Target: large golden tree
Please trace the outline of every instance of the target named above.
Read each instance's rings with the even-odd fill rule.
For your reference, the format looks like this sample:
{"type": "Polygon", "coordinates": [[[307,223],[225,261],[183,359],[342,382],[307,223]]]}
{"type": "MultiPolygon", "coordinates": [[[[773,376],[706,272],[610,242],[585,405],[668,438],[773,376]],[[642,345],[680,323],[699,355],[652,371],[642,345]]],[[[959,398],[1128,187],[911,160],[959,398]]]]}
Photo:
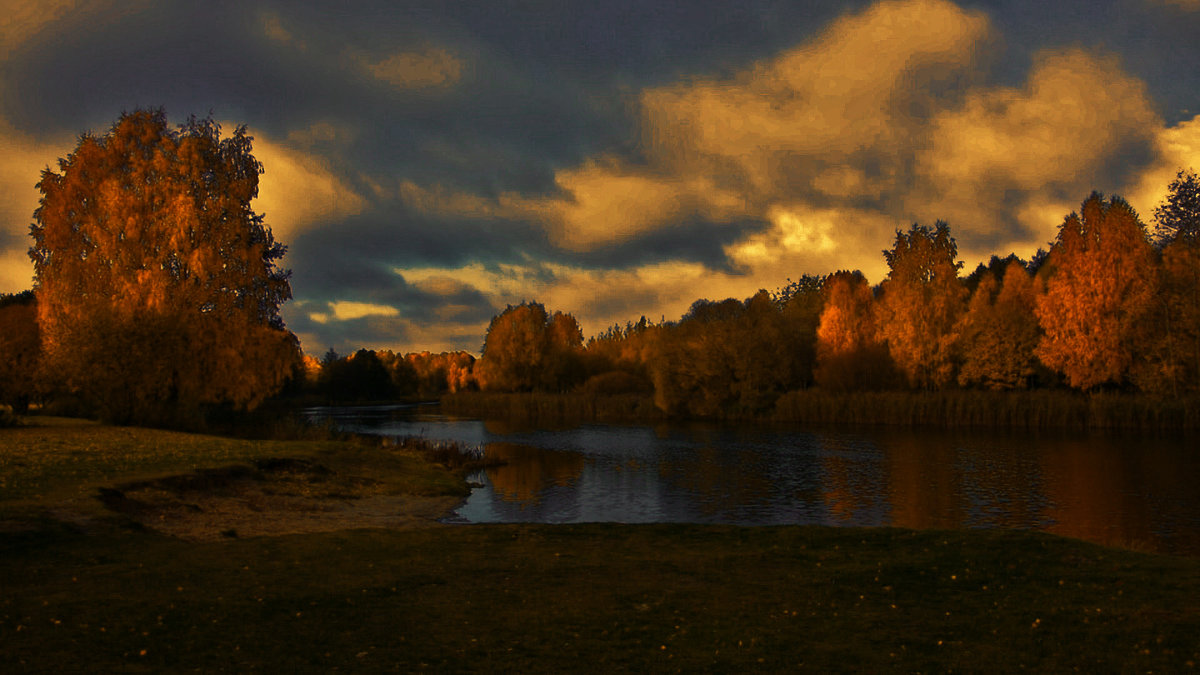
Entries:
{"type": "Polygon", "coordinates": [[[1037,355],[1045,365],[1062,373],[1073,387],[1086,390],[1109,384],[1119,385],[1127,382],[1139,353],[1145,345],[1139,338],[1152,308],[1156,291],[1156,261],[1144,227],[1131,207],[1117,196],[1106,201],[1100,194],[1094,192],[1081,206],[1080,213],[1072,213],[1064,220],[1042,275],[1046,277],[1046,292],[1038,298],[1036,312],[1044,332],[1037,349],[1037,355]]]}
{"type": "Polygon", "coordinates": [[[171,129],[162,110],[125,113],[104,136],[83,135],[73,153],[59,161],[59,171],[45,170],[38,185],[42,195],[31,231],[45,369],[61,386],[80,395],[106,417],[121,422],[162,421],[193,415],[205,404],[249,409],[280,388],[298,359],[297,343],[279,318],[279,305],[291,297],[288,274],[275,265],[285,251],[249,204],[256,195],[262,166],[252,154],[251,138],[242,126],[224,140],[215,121],[194,119],[171,129]]]}

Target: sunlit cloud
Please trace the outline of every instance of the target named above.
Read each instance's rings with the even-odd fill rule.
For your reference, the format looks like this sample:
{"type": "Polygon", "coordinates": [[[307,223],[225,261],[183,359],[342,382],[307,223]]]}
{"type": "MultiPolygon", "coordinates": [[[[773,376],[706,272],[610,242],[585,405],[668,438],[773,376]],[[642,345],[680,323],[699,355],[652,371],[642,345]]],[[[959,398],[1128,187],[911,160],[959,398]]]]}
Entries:
{"type": "Polygon", "coordinates": [[[65,137],[56,142],[36,141],[19,132],[0,118],[0,293],[17,292],[29,288],[34,268],[26,253],[32,242],[28,234],[41,194],[35,187],[46,167],[57,169],[57,159],[68,154],[75,141],[70,137],[65,137]]]}
{"type": "Polygon", "coordinates": [[[698,164],[723,175],[736,170],[746,190],[768,197],[824,186],[833,195],[874,193],[889,189],[901,168],[904,146],[912,141],[911,128],[940,93],[949,92],[973,76],[980,48],[991,36],[987,18],[938,0],[916,0],[909,2],[880,2],[866,11],[841,18],[815,39],[728,79],[687,81],[646,91],[642,94],[647,140],[657,157],[684,171],[698,164]]]}
{"type": "Polygon", "coordinates": [[[1154,209],[1166,198],[1170,182],[1174,180],[1179,170],[1200,171],[1200,114],[1190,120],[1160,130],[1156,139],[1159,161],[1140,175],[1126,189],[1125,196],[1147,225],[1152,227],[1154,209]]]}
{"type": "Polygon", "coordinates": [[[43,2],[24,2],[20,0],[6,0],[0,3],[0,12],[4,19],[0,23],[0,58],[6,57],[19,45],[82,4],[97,4],[95,3],[82,3],[75,0],[47,0],[43,2]]]}
{"type": "Polygon", "coordinates": [[[304,153],[281,143],[274,142],[251,130],[254,140],[254,155],[266,168],[260,180],[259,195],[254,204],[256,211],[265,214],[267,223],[277,238],[285,243],[296,233],[311,226],[332,222],[361,212],[368,203],[317,155],[304,153]]]}
{"type": "Polygon", "coordinates": [[[717,222],[733,220],[745,212],[745,203],[737,193],[722,188],[710,177],[699,175],[656,175],[623,167],[590,163],[582,167],[558,172],[555,179],[564,196],[545,199],[526,200],[508,194],[503,201],[510,212],[515,210],[541,220],[548,228],[552,242],[572,250],[588,250],[597,246],[625,241],[667,225],[699,218],[717,222]]]}
{"type": "MultiPolygon", "coordinates": [[[[1012,226],[1012,215],[1033,213],[1024,204],[1044,202],[1048,195],[1067,193],[1079,201],[1093,188],[1105,189],[1100,179],[1123,160],[1130,148],[1151,148],[1155,131],[1162,124],[1140,81],[1123,73],[1115,59],[1070,49],[1044,53],[1038,57],[1023,89],[998,88],[973,91],[961,108],[944,111],[933,119],[929,145],[918,154],[916,170],[923,187],[906,195],[909,211],[926,209],[975,233],[1004,236],[1012,226]]],[[[1062,218],[1020,223],[1031,241],[1049,240],[1062,218]]]]}
{"type": "Polygon", "coordinates": [[[6,250],[0,251],[0,293],[15,293],[32,288],[33,266],[26,253],[28,246],[19,246],[6,250]]]}
{"type": "Polygon", "coordinates": [[[395,53],[381,60],[373,61],[364,56],[359,57],[367,71],[374,77],[398,89],[405,90],[449,87],[457,84],[463,76],[465,65],[461,59],[445,49],[439,48],[430,48],[420,51],[404,51],[395,53]]]}
{"type": "Polygon", "coordinates": [[[1141,81],[1126,74],[1114,58],[1074,48],[1048,50],[1036,57],[1026,82],[1017,88],[986,84],[986,65],[997,56],[996,37],[986,16],[937,0],[880,3],[836,21],[813,40],[727,77],[690,79],[645,90],[639,97],[646,160],[636,165],[604,155],[554,173],[559,193],[540,198],[508,193],[494,199],[406,181],[400,188],[405,203],[419,210],[444,215],[522,219],[542,223],[552,243],[568,251],[584,251],[640,238],[665,227],[686,227],[690,221],[763,223],[723,249],[736,274],[687,263],[686,281],[676,286],[646,265],[623,271],[555,269],[553,283],[539,286],[538,277],[501,266],[471,266],[446,272],[490,292],[500,301],[558,298],[565,308],[604,322],[605,287],[652,299],[656,312],[672,314],[700,295],[746,297],[760,287],[773,288],[801,274],[860,268],[875,282],[887,272],[880,251],[890,245],[895,231],[915,222],[950,221],[968,264],[1011,251],[1027,257],[1051,238],[1063,216],[1103,178],[1118,173],[1128,154],[1151,148],[1161,123],[1141,81]]]}
{"type": "Polygon", "coordinates": [[[366,317],[375,316],[390,317],[399,315],[399,310],[393,307],[369,303],[352,301],[335,301],[328,304],[329,312],[313,312],[309,314],[310,318],[318,323],[325,324],[332,320],[341,321],[349,321],[366,317]]]}
{"type": "Polygon", "coordinates": [[[306,43],[295,36],[284,24],[283,18],[275,12],[263,11],[259,17],[263,34],[271,41],[280,45],[291,47],[302,51],[308,48],[306,43]]]}

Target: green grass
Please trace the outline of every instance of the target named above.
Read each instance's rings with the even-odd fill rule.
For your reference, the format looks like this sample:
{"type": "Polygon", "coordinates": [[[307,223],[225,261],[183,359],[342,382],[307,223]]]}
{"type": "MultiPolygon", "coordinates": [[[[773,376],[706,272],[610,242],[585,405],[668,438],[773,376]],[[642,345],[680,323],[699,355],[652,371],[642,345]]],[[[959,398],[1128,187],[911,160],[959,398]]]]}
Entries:
{"type": "MultiPolygon", "coordinates": [[[[883,672],[1187,672],[1200,662],[1200,560],[1124,551],[1041,534],[1016,532],[664,525],[468,526],[402,530],[362,530],[188,543],[113,521],[99,530],[46,520],[37,529],[0,529],[0,670],[14,672],[653,672],[850,671],[883,672]]],[[[315,457],[341,475],[379,477],[391,490],[435,494],[462,488],[461,478],[416,452],[343,442],[255,442],[55,421],[53,426],[0,430],[3,481],[2,509],[45,507],[82,495],[92,498],[98,488],[153,476],[278,456],[315,457]]]]}

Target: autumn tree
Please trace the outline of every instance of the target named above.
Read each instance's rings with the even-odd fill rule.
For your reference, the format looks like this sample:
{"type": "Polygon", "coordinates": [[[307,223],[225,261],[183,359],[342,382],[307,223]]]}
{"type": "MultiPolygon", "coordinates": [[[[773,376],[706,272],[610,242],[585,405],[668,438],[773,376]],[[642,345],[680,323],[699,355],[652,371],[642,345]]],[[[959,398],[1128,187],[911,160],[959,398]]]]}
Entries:
{"type": "Polygon", "coordinates": [[[957,336],[955,326],[964,307],[966,290],[957,276],[962,263],[957,260],[957,246],[946,223],[939,220],[933,228],[914,224],[907,232],[897,231],[893,248],[883,252],[890,272],[881,286],[882,295],[878,314],[880,335],[887,344],[893,359],[912,387],[933,388],[943,386],[952,380],[954,372],[953,350],[957,336]]]}
{"type": "Polygon", "coordinates": [[[1168,194],[1162,203],[1156,207],[1154,213],[1156,242],[1162,247],[1181,240],[1189,245],[1200,246],[1200,178],[1195,171],[1181,169],[1174,180],[1168,185],[1168,194]]]}
{"type": "Polygon", "coordinates": [[[473,366],[476,360],[473,355],[461,351],[432,354],[426,350],[422,352],[405,354],[404,360],[412,369],[417,379],[417,391],[421,396],[436,397],[448,392],[463,391],[474,386],[473,366]]]}
{"type": "Polygon", "coordinates": [[[104,136],[83,135],[74,151],[59,162],[58,170],[45,169],[38,185],[42,195],[30,233],[46,371],[59,378],[58,385],[90,401],[101,415],[114,421],[163,421],[192,414],[205,404],[252,408],[281,387],[299,357],[296,338],[284,329],[278,307],[290,297],[289,273],[276,267],[285,250],[250,204],[257,194],[261,165],[252,154],[252,139],[242,126],[223,139],[217,122],[193,119],[173,130],[162,111],[140,110],[123,115],[104,136]]]}
{"type": "Polygon", "coordinates": [[[816,384],[823,389],[834,391],[873,389],[887,386],[892,380],[893,366],[885,344],[879,341],[874,296],[871,286],[861,272],[840,271],[829,276],[823,284],[824,301],[816,333],[816,365],[814,376],[816,384]]]}
{"type": "Polygon", "coordinates": [[[786,363],[789,389],[805,388],[813,384],[817,358],[817,331],[824,304],[823,288],[827,278],[819,275],[803,274],[798,281],[790,281],[774,298],[782,313],[785,350],[781,356],[786,363]]]}
{"type": "Polygon", "coordinates": [[[36,298],[30,290],[22,293],[11,295],[0,294],[0,404],[10,405],[19,413],[23,413],[40,391],[38,374],[41,350],[37,317],[36,298]]]}
{"type": "Polygon", "coordinates": [[[476,378],[481,388],[504,391],[560,390],[571,388],[583,374],[575,363],[582,351],[583,338],[577,322],[572,315],[557,312],[551,317],[540,302],[525,302],[511,307],[495,317],[489,325],[481,358],[476,367],[476,378]]]}
{"type": "Polygon", "coordinates": [[[959,374],[959,383],[997,390],[1022,389],[1028,387],[1036,371],[1035,351],[1040,335],[1040,328],[1033,310],[1037,296],[1036,282],[1020,260],[1013,258],[1003,269],[1002,281],[991,271],[981,275],[959,329],[962,363],[959,374]]]}
{"type": "Polygon", "coordinates": [[[1082,204],[1079,212],[1068,215],[1061,226],[1049,257],[1040,274],[1046,277],[1046,289],[1036,302],[1036,313],[1044,333],[1035,352],[1045,365],[1062,373],[1073,387],[1088,390],[1105,384],[1119,385],[1127,382],[1140,346],[1137,339],[1151,308],[1156,285],[1154,255],[1143,225],[1132,208],[1118,196],[1107,200],[1094,191],[1082,204]]]}
{"type": "Polygon", "coordinates": [[[1181,171],[1169,186],[1166,198],[1155,210],[1155,240],[1162,250],[1158,292],[1144,340],[1147,360],[1134,376],[1141,388],[1174,395],[1200,390],[1200,180],[1194,171],[1181,171]]]}

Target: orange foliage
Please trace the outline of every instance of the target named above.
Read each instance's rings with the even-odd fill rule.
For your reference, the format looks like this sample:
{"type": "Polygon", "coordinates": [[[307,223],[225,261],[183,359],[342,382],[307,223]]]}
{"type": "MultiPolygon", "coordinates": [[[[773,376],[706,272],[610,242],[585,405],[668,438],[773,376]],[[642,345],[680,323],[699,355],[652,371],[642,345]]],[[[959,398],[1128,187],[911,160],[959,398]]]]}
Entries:
{"type": "Polygon", "coordinates": [[[915,224],[906,232],[897,231],[893,250],[883,252],[891,271],[881,286],[882,295],[878,314],[880,335],[887,344],[893,359],[913,387],[933,388],[942,386],[953,380],[953,350],[958,337],[956,326],[964,307],[966,291],[956,275],[962,263],[957,261],[957,247],[946,223],[938,221],[933,229],[915,224]]]}
{"type": "Polygon", "coordinates": [[[861,272],[839,271],[825,280],[823,291],[825,300],[817,328],[816,366],[814,377],[819,387],[832,390],[848,390],[874,388],[886,384],[885,374],[891,369],[885,345],[879,341],[875,305],[872,289],[861,272]]]}
{"type": "Polygon", "coordinates": [[[256,193],[261,166],[251,153],[251,139],[241,127],[225,140],[212,120],[191,120],[176,131],[169,128],[162,111],[138,111],[123,115],[104,137],[83,136],[74,152],[59,162],[59,171],[45,170],[38,185],[43,195],[31,229],[46,366],[63,388],[80,393],[110,419],[142,422],[190,414],[201,404],[226,404],[250,409],[281,387],[300,356],[295,338],[283,329],[277,308],[291,296],[286,273],[274,265],[284,251],[249,205],[256,193]]]}
{"type": "Polygon", "coordinates": [[[481,389],[501,391],[568,390],[585,379],[581,358],[583,337],[577,322],[573,316],[559,312],[550,317],[541,303],[525,302],[515,306],[511,306],[494,318],[489,326],[482,356],[475,368],[475,379],[481,389]]]}
{"type": "Polygon", "coordinates": [[[1131,207],[1117,196],[1106,202],[1097,192],[1082,203],[1080,214],[1072,213],[1064,220],[1044,271],[1047,277],[1045,293],[1038,297],[1036,313],[1045,332],[1038,345],[1037,355],[1046,365],[1063,373],[1073,387],[1091,389],[1104,384],[1123,384],[1130,375],[1137,350],[1134,343],[1144,321],[1150,314],[1157,286],[1154,253],[1147,239],[1144,227],[1131,207]]]}
{"type": "Polygon", "coordinates": [[[1036,357],[1034,353],[1041,332],[1033,310],[1037,295],[1036,283],[1020,261],[1012,260],[1005,269],[1002,286],[992,274],[985,274],[971,300],[960,329],[963,360],[958,381],[964,385],[978,385],[995,390],[1026,388],[1035,372],[1036,357]]]}

